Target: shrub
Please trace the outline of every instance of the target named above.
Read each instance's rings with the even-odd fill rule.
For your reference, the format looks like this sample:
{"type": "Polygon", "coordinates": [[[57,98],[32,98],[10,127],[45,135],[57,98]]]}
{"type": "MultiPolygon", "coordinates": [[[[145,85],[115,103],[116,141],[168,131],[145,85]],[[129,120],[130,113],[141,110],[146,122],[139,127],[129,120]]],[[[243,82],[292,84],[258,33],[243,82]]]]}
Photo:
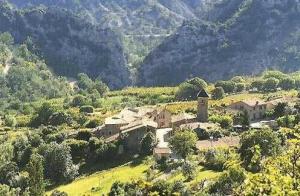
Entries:
{"type": "Polygon", "coordinates": [[[233,120],[231,116],[225,115],[222,116],[218,115],[213,115],[209,117],[209,121],[215,123],[219,123],[222,128],[230,128],[233,124],[233,120]]]}
{"type": "Polygon", "coordinates": [[[79,95],[75,96],[72,100],[71,106],[72,105],[74,107],[79,107],[85,105],[86,105],[87,102],[86,97],[85,97],[82,95],[79,95]]]}
{"type": "Polygon", "coordinates": [[[217,83],[216,81],[215,87],[222,87],[225,92],[226,93],[230,93],[234,92],[235,88],[235,83],[232,81],[218,81],[217,83]]]}
{"type": "Polygon", "coordinates": [[[86,130],[82,130],[78,132],[76,138],[78,140],[80,140],[89,141],[92,136],[91,132],[86,130]]]}
{"type": "Polygon", "coordinates": [[[94,110],[93,106],[81,106],[80,108],[80,112],[83,113],[93,113],[94,111],[94,110]]]}
{"type": "Polygon", "coordinates": [[[11,115],[6,115],[4,118],[4,124],[9,127],[15,127],[17,125],[17,121],[15,117],[11,115]]]}
{"type": "Polygon", "coordinates": [[[212,99],[216,100],[224,98],[225,93],[223,88],[221,87],[216,87],[212,92],[212,99]]]}

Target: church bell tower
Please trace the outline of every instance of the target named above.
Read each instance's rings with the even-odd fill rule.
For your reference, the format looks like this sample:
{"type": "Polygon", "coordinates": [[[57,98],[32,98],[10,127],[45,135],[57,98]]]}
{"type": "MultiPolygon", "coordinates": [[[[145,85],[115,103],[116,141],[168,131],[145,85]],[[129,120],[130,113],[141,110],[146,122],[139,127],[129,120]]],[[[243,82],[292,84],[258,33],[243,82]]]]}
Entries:
{"type": "Polygon", "coordinates": [[[208,102],[209,96],[205,90],[206,89],[202,89],[198,94],[197,96],[198,100],[197,113],[197,120],[200,122],[208,122],[208,102]]]}

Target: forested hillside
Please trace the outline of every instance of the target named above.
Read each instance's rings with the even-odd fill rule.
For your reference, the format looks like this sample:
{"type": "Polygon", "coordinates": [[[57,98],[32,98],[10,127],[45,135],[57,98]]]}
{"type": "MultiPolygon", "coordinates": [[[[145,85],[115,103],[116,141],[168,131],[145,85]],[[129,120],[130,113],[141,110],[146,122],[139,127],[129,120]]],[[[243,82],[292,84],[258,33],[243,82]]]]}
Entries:
{"type": "Polygon", "coordinates": [[[281,1],[273,0],[266,1],[252,0],[176,0],[172,1],[162,0],[128,0],[56,1],[34,0],[25,1],[17,0],[9,0],[10,5],[3,6],[1,27],[0,31],[11,31],[17,42],[25,40],[30,35],[38,50],[45,58],[47,63],[60,75],[73,76],[80,72],[84,72],[93,78],[99,77],[112,88],[118,88],[130,85],[150,86],[175,85],[190,77],[199,76],[209,81],[214,81],[228,78],[234,75],[248,75],[257,74],[266,69],[280,69],[284,71],[293,71],[299,68],[299,0],[285,0],[281,1]],[[17,24],[19,28],[14,28],[17,24]]]}
{"type": "Polygon", "coordinates": [[[299,70],[299,43],[300,33],[299,29],[300,11],[298,0],[271,1],[249,0],[236,0],[234,1],[225,1],[216,8],[211,14],[218,13],[215,18],[217,22],[197,20],[186,21],[173,35],[168,38],[147,57],[141,66],[140,71],[140,85],[145,85],[149,86],[158,85],[174,85],[192,76],[199,76],[211,81],[227,78],[234,75],[243,74],[257,74],[268,68],[276,68],[286,71],[299,70]]]}
{"type": "Polygon", "coordinates": [[[74,15],[70,12],[57,8],[47,8],[43,7],[21,10],[13,9],[9,4],[3,3],[0,6],[0,31],[5,32],[10,32],[17,43],[21,43],[27,40],[34,46],[28,48],[33,52],[45,58],[47,65],[51,67],[57,74],[72,77],[77,76],[78,73],[84,72],[95,78],[99,77],[108,84],[111,88],[118,88],[130,85],[128,68],[126,67],[127,63],[124,54],[122,45],[119,36],[110,29],[104,29],[97,25],[93,24],[74,15]]]}
{"type": "MultiPolygon", "coordinates": [[[[71,89],[65,78],[57,77],[50,72],[44,61],[29,51],[26,43],[18,44],[14,44],[14,41],[10,34],[4,33],[0,35],[0,104],[0,109],[2,114],[7,109],[11,109],[15,108],[21,109],[20,106],[21,102],[30,102],[42,99],[49,99],[67,96],[71,91],[71,89]]],[[[23,110],[26,110],[25,106],[23,110]]]]}

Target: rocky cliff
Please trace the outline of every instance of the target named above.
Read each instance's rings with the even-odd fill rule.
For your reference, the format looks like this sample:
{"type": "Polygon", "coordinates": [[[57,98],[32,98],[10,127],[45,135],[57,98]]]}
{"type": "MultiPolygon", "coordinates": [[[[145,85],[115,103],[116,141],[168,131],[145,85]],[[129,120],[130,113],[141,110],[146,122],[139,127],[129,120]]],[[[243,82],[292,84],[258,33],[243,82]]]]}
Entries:
{"type": "Polygon", "coordinates": [[[190,77],[199,76],[209,81],[213,81],[228,78],[234,75],[243,74],[256,74],[268,68],[278,68],[285,71],[290,71],[299,69],[300,63],[300,4],[299,0],[236,0],[232,1],[224,1],[216,7],[210,13],[213,18],[211,21],[195,20],[187,21],[172,35],[153,51],[146,58],[140,68],[139,84],[148,86],[157,85],[174,85],[190,77]]]}
{"type": "Polygon", "coordinates": [[[33,46],[31,49],[45,58],[47,63],[57,74],[72,77],[83,71],[93,77],[99,77],[112,88],[118,88],[126,86],[130,84],[129,73],[125,56],[123,51],[123,47],[118,34],[108,28],[103,28],[99,25],[93,24],[76,16],[70,12],[57,8],[48,8],[42,7],[23,10],[17,10],[13,8],[8,4],[2,3],[0,6],[0,32],[10,32],[18,43],[22,43],[25,41],[31,41],[33,46]]]}

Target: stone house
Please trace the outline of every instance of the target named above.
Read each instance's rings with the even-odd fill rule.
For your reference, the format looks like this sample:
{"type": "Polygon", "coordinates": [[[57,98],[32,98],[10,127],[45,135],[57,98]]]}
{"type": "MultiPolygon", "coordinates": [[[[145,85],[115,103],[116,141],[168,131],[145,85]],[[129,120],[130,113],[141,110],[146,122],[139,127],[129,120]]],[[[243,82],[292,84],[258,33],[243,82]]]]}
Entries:
{"type": "Polygon", "coordinates": [[[262,119],[265,118],[265,115],[267,111],[269,111],[274,108],[274,106],[268,103],[258,99],[254,99],[252,100],[246,100],[240,101],[230,104],[227,108],[230,110],[238,112],[245,112],[247,113],[249,117],[249,121],[257,121],[262,119]]]}

